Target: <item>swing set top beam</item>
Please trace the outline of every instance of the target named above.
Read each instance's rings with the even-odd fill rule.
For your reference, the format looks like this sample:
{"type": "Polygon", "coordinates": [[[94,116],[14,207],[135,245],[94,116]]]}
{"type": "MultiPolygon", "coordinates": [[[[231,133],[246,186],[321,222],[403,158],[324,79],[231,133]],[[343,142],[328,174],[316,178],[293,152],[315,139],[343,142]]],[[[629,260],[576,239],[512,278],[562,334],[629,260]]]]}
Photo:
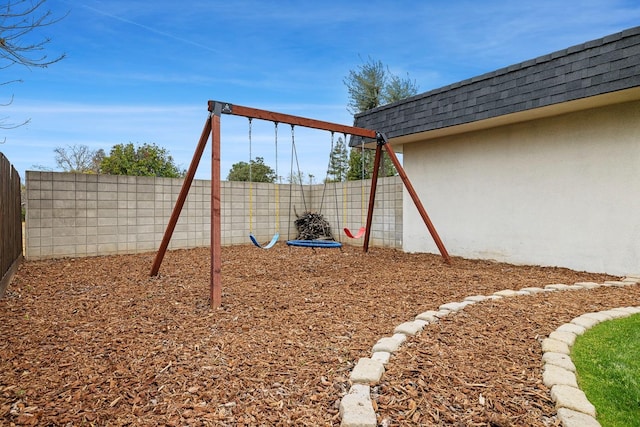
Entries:
{"type": "Polygon", "coordinates": [[[376,139],[380,138],[380,134],[374,130],[344,125],[297,116],[280,113],[248,107],[222,102],[209,100],[208,103],[208,108],[210,112],[217,115],[221,114],[225,114],[248,117],[280,123],[283,123],[324,130],[362,137],[376,139]]]}

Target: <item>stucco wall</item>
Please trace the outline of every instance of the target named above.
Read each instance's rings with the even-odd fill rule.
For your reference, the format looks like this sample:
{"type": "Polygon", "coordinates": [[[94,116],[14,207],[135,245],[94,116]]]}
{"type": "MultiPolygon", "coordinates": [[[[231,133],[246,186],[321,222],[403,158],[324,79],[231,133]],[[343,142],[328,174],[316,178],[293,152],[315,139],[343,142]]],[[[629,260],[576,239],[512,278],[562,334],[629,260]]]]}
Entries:
{"type": "MultiPolygon", "coordinates": [[[[89,256],[157,251],[182,185],[182,179],[77,174],[28,171],[26,175],[26,258],[31,259],[89,256]]],[[[357,230],[364,222],[362,195],[368,200],[370,181],[360,182],[307,186],[279,185],[254,183],[249,192],[249,183],[223,181],[221,185],[221,236],[223,245],[249,244],[248,234],[251,230],[259,241],[268,242],[278,227],[283,241],[289,237],[295,239],[294,214],[289,212],[289,205],[301,214],[305,209],[320,210],[323,188],[325,195],[321,212],[332,225],[335,236],[345,244],[362,245],[362,240],[347,239],[340,229],[345,226],[357,230]]],[[[208,246],[210,238],[210,181],[194,180],[168,249],[208,246]]],[[[402,233],[402,198],[401,183],[398,178],[380,179],[372,230],[371,245],[401,248],[402,233]]]]}
{"type": "MultiPolygon", "coordinates": [[[[640,113],[640,102],[632,102],[486,130],[416,143],[403,146],[405,167],[450,254],[470,258],[493,259],[512,263],[567,267],[579,270],[623,274],[640,272],[640,113]]],[[[438,252],[410,200],[404,197],[404,250],[411,252],[438,252]]]]}

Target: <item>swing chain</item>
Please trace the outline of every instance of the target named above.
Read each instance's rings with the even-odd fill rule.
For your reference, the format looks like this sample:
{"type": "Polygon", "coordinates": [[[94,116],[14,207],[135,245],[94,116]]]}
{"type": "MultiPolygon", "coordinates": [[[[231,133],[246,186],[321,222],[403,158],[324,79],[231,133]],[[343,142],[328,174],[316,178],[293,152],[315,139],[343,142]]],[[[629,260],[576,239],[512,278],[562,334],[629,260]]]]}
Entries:
{"type": "Polygon", "coordinates": [[[250,117],[248,118],[249,126],[249,132],[248,130],[249,136],[248,134],[249,142],[249,182],[251,182],[252,178],[252,170],[251,166],[252,160],[252,120],[254,120],[250,117]]]}
{"type": "Polygon", "coordinates": [[[276,185],[278,182],[278,126],[279,122],[275,121],[274,123],[275,143],[275,163],[276,181],[276,185]]]}

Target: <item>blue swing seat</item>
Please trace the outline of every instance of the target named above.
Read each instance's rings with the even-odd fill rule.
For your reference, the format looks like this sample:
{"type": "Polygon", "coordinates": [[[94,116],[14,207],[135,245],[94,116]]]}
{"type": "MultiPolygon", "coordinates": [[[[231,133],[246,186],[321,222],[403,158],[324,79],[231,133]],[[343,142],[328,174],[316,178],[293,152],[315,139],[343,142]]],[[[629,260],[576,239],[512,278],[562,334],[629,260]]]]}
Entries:
{"type": "Polygon", "coordinates": [[[265,249],[269,249],[273,247],[275,245],[279,238],[279,234],[277,231],[269,243],[265,245],[261,245],[257,240],[253,234],[249,235],[250,239],[255,246],[259,248],[265,249]]]}
{"type": "Polygon", "coordinates": [[[289,246],[305,247],[318,248],[339,248],[343,246],[340,242],[328,240],[289,240],[285,243],[289,246]]]}

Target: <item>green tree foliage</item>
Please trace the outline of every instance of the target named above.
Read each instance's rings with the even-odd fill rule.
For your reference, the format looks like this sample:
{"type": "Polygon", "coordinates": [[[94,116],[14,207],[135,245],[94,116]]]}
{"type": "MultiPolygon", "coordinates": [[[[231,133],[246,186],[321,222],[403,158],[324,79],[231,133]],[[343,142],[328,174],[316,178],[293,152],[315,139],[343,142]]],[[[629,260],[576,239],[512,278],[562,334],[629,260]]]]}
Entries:
{"type": "Polygon", "coordinates": [[[350,150],[348,169],[347,180],[353,180],[370,179],[372,174],[372,168],[374,156],[373,150],[364,150],[355,147],[350,150]],[[364,166],[363,163],[363,156],[364,158],[364,166]]]}
{"type": "Polygon", "coordinates": [[[382,96],[382,103],[385,104],[395,102],[417,94],[419,89],[419,88],[415,80],[411,80],[407,73],[407,77],[403,79],[395,75],[390,75],[386,86],[382,96]]]}
{"type": "MultiPolygon", "coordinates": [[[[371,179],[373,172],[373,166],[375,158],[375,151],[365,149],[363,153],[361,148],[355,147],[350,151],[347,176],[347,180],[352,180],[371,179]],[[364,166],[363,163],[363,155],[364,157],[364,166]]],[[[396,176],[397,172],[390,159],[383,154],[381,169],[379,172],[380,177],[396,176]]]]}
{"type": "Polygon", "coordinates": [[[184,176],[186,172],[178,168],[175,164],[173,158],[169,155],[167,150],[154,144],[146,143],[140,146],[136,147],[131,142],[127,144],[118,144],[112,147],[109,155],[104,157],[99,165],[102,173],[117,175],[150,176],[178,178],[184,176]]]}
{"type": "Polygon", "coordinates": [[[398,101],[414,95],[418,93],[419,88],[415,80],[411,80],[408,74],[405,79],[391,73],[388,68],[379,60],[374,60],[369,58],[368,62],[362,64],[355,70],[350,70],[348,76],[344,78],[343,82],[347,88],[349,96],[348,109],[353,115],[366,111],[384,104],[398,101]]]}
{"type": "Polygon", "coordinates": [[[264,159],[261,157],[256,157],[255,160],[250,160],[250,164],[243,161],[233,164],[227,178],[228,181],[240,181],[263,182],[274,183],[277,177],[275,171],[269,166],[264,163],[264,159]]]}
{"type": "MultiPolygon", "coordinates": [[[[347,109],[354,115],[388,103],[395,102],[417,94],[419,89],[417,83],[408,76],[402,78],[391,73],[388,68],[380,61],[369,58],[368,62],[362,64],[355,70],[351,70],[348,75],[343,81],[348,90],[349,98],[347,109]]],[[[349,169],[347,173],[347,180],[353,180],[362,179],[362,159],[360,149],[352,149],[349,158],[349,169]]],[[[397,172],[387,156],[383,156],[380,176],[394,176],[397,172]]],[[[365,150],[365,177],[370,178],[373,165],[373,155],[365,150]]]]}
{"type": "Polygon", "coordinates": [[[374,108],[380,105],[382,95],[386,82],[386,70],[381,61],[375,61],[369,58],[369,61],[359,66],[357,70],[350,70],[349,74],[343,81],[347,87],[349,95],[348,109],[350,113],[355,114],[374,108]]]}
{"type": "Polygon", "coordinates": [[[332,152],[331,152],[329,165],[327,173],[327,182],[341,182],[346,180],[349,167],[348,153],[345,141],[342,137],[339,137],[333,148],[332,152]]]}
{"type": "MultiPolygon", "coordinates": [[[[397,171],[394,166],[389,157],[385,155],[383,155],[381,164],[380,169],[379,176],[384,177],[388,177],[397,175],[397,171]]],[[[372,162],[372,166],[373,168],[373,164],[372,162]]]]}

